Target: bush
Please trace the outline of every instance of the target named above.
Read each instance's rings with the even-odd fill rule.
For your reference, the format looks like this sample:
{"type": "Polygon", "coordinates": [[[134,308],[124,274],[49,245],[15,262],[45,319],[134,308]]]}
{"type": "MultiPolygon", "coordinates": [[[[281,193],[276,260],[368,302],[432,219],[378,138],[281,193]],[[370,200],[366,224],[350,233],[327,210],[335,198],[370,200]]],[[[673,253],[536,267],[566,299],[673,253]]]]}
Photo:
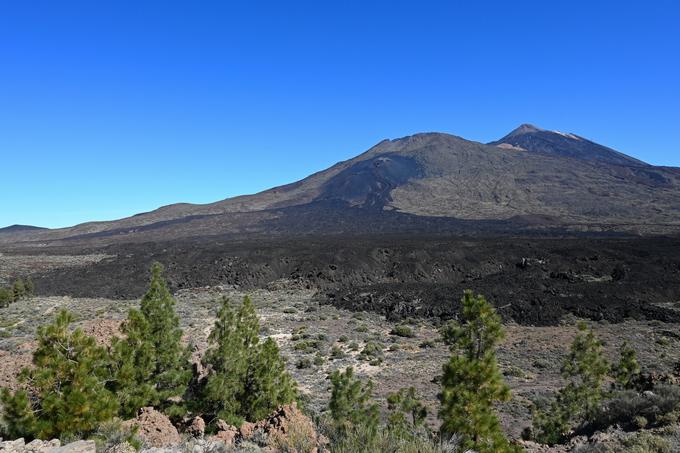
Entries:
{"type": "Polygon", "coordinates": [[[135,450],[141,449],[143,441],[137,437],[137,427],[124,426],[122,420],[115,418],[102,423],[92,437],[95,442],[97,447],[97,451],[107,451],[116,446],[126,442],[132,446],[135,450]]]}
{"type": "Polygon", "coordinates": [[[412,338],[416,336],[416,335],[412,328],[406,325],[396,325],[389,334],[397,336],[412,338]]]}
{"type": "Polygon", "coordinates": [[[657,436],[648,432],[641,432],[623,441],[623,445],[627,453],[671,453],[673,450],[670,441],[659,436],[657,436]]]}
{"type": "Polygon", "coordinates": [[[673,422],[675,418],[675,413],[680,410],[680,387],[669,385],[658,385],[653,391],[641,394],[634,391],[623,391],[614,398],[607,401],[601,406],[587,425],[588,431],[604,430],[608,427],[618,425],[625,429],[639,429],[639,419],[644,418],[648,427],[655,427],[665,425],[673,422]]]}
{"type": "Polygon", "coordinates": [[[305,357],[300,359],[296,362],[296,368],[299,369],[304,369],[311,368],[312,364],[312,362],[309,358],[305,357]]]}
{"type": "Polygon", "coordinates": [[[386,428],[382,428],[375,431],[359,426],[351,429],[339,437],[335,437],[331,434],[328,436],[332,439],[330,450],[335,453],[380,452],[417,453],[449,453],[461,451],[459,439],[455,437],[442,441],[425,430],[417,430],[412,437],[405,438],[397,433],[386,428]]]}
{"type": "Polygon", "coordinates": [[[375,342],[368,342],[364,347],[359,356],[360,359],[374,363],[375,362],[379,363],[383,360],[384,356],[383,351],[384,347],[382,344],[375,342]]]}
{"type": "Polygon", "coordinates": [[[330,355],[332,359],[337,359],[344,358],[346,354],[344,352],[341,348],[337,346],[333,346],[331,350],[331,354],[330,355]]]}
{"type": "Polygon", "coordinates": [[[319,350],[321,343],[317,340],[313,340],[304,340],[299,342],[294,345],[293,349],[297,351],[306,352],[310,352],[313,350],[319,350]]]}
{"type": "Polygon", "coordinates": [[[428,349],[435,348],[436,346],[436,344],[434,340],[424,340],[426,341],[421,342],[419,346],[422,349],[428,349]]]}

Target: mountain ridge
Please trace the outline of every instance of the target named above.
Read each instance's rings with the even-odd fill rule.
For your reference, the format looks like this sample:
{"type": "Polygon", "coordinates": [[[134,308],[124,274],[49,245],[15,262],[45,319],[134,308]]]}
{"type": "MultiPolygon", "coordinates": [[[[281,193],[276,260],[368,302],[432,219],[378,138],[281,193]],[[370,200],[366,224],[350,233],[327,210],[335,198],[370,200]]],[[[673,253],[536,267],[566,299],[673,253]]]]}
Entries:
{"type": "MultiPolygon", "coordinates": [[[[267,233],[266,228],[281,229],[274,224],[287,216],[292,208],[302,206],[321,206],[319,213],[329,214],[328,206],[334,206],[336,218],[349,215],[348,209],[377,212],[373,217],[377,222],[396,222],[395,218],[378,215],[387,211],[422,218],[425,223],[442,223],[431,219],[440,217],[465,222],[504,222],[527,218],[533,227],[591,228],[647,232],[674,230],[680,217],[680,170],[670,167],[656,167],[576,135],[543,129],[524,123],[499,140],[485,144],[450,134],[429,132],[382,140],[364,152],[294,182],[252,194],[239,196],[201,205],[186,203],[171,204],[152,211],[113,221],[83,223],[72,227],[52,230],[20,230],[4,235],[4,241],[55,241],[76,237],[115,236],[106,232],[116,231],[119,240],[126,240],[143,230],[167,231],[170,238],[222,234],[267,233]],[[541,223],[540,218],[552,220],[541,223]]],[[[320,232],[311,225],[305,229],[320,232]]],[[[305,233],[297,229],[289,234],[305,233]]]]}

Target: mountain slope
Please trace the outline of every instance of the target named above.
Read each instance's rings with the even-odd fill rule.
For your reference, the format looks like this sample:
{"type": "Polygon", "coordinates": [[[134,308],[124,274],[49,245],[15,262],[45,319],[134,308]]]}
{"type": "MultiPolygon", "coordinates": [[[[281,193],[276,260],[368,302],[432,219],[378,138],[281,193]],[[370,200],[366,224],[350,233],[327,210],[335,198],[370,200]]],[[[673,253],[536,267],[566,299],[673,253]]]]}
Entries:
{"type": "Polygon", "coordinates": [[[11,235],[0,235],[0,241],[38,241],[42,243],[71,238],[105,241],[153,240],[218,235],[358,233],[380,231],[414,232],[418,231],[459,232],[497,229],[504,232],[517,228],[536,228],[555,227],[577,230],[600,231],[674,232],[680,225],[680,170],[650,165],[572,134],[547,131],[524,124],[502,139],[487,145],[440,133],[424,133],[393,140],[385,140],[352,159],[337,164],[297,182],[251,195],[237,197],[205,205],[177,204],[117,221],[88,223],[60,230],[18,231],[11,235]]]}

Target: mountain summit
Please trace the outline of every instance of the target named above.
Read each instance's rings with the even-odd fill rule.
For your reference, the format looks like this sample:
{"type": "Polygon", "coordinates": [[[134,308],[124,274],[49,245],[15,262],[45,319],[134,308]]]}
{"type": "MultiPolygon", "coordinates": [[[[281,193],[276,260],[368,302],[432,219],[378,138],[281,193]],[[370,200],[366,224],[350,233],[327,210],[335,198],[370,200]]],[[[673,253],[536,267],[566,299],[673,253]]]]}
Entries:
{"type": "Polygon", "coordinates": [[[571,133],[565,133],[558,131],[548,131],[529,124],[523,124],[499,140],[488,144],[496,146],[503,146],[535,152],[587,160],[604,162],[623,165],[635,165],[648,166],[643,162],[607,147],[598,144],[571,133]]]}
{"type": "Polygon", "coordinates": [[[177,204],[116,221],[87,223],[59,230],[19,230],[0,235],[0,243],[27,241],[42,244],[53,241],[74,240],[114,242],[162,240],[190,237],[216,236],[360,234],[375,232],[503,233],[546,228],[561,231],[631,231],[641,233],[676,232],[680,227],[680,169],[653,166],[576,135],[541,129],[526,123],[496,142],[484,144],[443,133],[423,133],[392,140],[383,140],[365,152],[294,183],[270,189],[257,194],[236,197],[205,205],[177,204]]]}

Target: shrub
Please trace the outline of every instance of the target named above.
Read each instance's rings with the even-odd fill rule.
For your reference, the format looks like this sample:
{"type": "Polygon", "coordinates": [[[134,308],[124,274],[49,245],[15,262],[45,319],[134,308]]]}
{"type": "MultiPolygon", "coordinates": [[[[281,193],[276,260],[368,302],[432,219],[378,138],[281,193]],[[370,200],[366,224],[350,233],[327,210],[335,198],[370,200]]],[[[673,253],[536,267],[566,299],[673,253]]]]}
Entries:
{"type": "Polygon", "coordinates": [[[680,410],[680,387],[669,385],[658,385],[653,391],[642,394],[630,390],[621,392],[615,397],[605,402],[595,413],[587,426],[589,431],[604,430],[611,426],[618,425],[626,429],[639,429],[639,423],[635,419],[644,418],[650,428],[667,424],[673,422],[675,418],[674,414],[680,410]]]}
{"type": "Polygon", "coordinates": [[[309,358],[305,357],[300,359],[296,362],[296,368],[299,369],[306,369],[311,367],[312,366],[312,362],[309,358]]]}
{"type": "Polygon", "coordinates": [[[343,350],[337,346],[333,346],[331,350],[331,355],[330,353],[331,358],[336,359],[344,358],[345,354],[343,350]]]}
{"type": "Polygon", "coordinates": [[[120,418],[115,418],[102,423],[92,437],[95,442],[97,447],[97,451],[108,451],[117,446],[126,442],[136,450],[141,449],[143,441],[137,437],[137,427],[125,426],[120,418]]]}
{"type": "Polygon", "coordinates": [[[422,349],[428,349],[435,348],[436,346],[436,344],[434,340],[424,340],[426,341],[421,342],[419,346],[422,349]]]}
{"type": "Polygon", "coordinates": [[[368,342],[364,347],[359,356],[360,359],[371,362],[377,361],[378,364],[383,360],[384,356],[383,350],[384,346],[382,344],[375,342],[368,342]]]}
{"type": "MultiPolygon", "coordinates": [[[[381,452],[416,453],[449,453],[461,451],[459,439],[455,436],[448,440],[440,440],[424,430],[418,430],[413,436],[405,438],[398,433],[385,428],[373,431],[365,427],[358,426],[349,430],[342,435],[334,439],[330,448],[333,453],[381,452]]],[[[329,435],[333,440],[333,434],[329,435]]]]}
{"type": "Polygon", "coordinates": [[[293,349],[297,351],[306,352],[310,352],[313,350],[319,349],[321,343],[317,340],[305,340],[299,342],[294,345],[293,349]]]}
{"type": "Polygon", "coordinates": [[[624,440],[623,444],[627,453],[671,453],[673,450],[671,443],[666,439],[648,432],[640,432],[633,436],[624,440]]]}
{"type": "Polygon", "coordinates": [[[389,334],[397,336],[412,338],[416,336],[415,333],[412,328],[406,325],[396,325],[389,334]]]}

